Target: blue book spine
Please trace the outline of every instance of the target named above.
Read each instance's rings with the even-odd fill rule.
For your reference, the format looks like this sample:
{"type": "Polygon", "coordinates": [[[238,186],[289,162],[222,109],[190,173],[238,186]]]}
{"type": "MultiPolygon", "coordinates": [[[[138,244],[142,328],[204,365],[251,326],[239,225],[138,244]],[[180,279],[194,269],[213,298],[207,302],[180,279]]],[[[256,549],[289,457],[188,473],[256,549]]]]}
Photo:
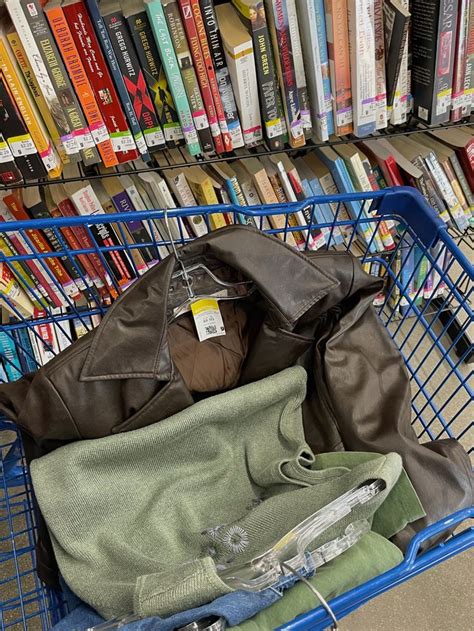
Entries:
{"type": "MultiPolygon", "coordinates": [[[[332,224],[334,221],[334,216],[331,209],[330,205],[326,203],[322,203],[320,206],[324,222],[332,224]]],[[[317,177],[309,179],[309,185],[312,191],[312,195],[324,196],[324,192],[319,181],[317,177]]],[[[335,227],[332,233],[331,241],[333,242],[329,245],[340,244],[344,241],[341,233],[338,227],[335,227]]],[[[330,236],[331,228],[327,228],[330,236]]]]}
{"type": "Polygon", "coordinates": [[[324,0],[314,0],[314,6],[316,18],[316,26],[318,37],[318,44],[321,67],[323,82],[323,87],[324,99],[326,106],[328,134],[330,135],[335,134],[332,101],[332,97],[330,76],[328,52],[327,45],[326,26],[326,22],[324,4],[324,0]]]}
{"type": "Polygon", "coordinates": [[[14,331],[13,334],[16,340],[16,346],[23,374],[26,374],[37,370],[37,364],[34,358],[34,354],[27,330],[22,328],[14,331]]]}
{"type": "Polygon", "coordinates": [[[87,6],[89,14],[104,55],[108,63],[109,69],[120,99],[124,108],[135,142],[143,160],[150,161],[151,157],[148,151],[146,143],[127,90],[124,83],[123,76],[120,70],[107,30],[100,14],[97,0],[84,0],[87,6]]]}
{"type": "MultiPolygon", "coordinates": [[[[327,221],[323,214],[322,210],[320,205],[314,204],[314,215],[317,224],[327,223],[327,221]]],[[[310,185],[306,178],[301,178],[301,184],[303,192],[306,198],[311,198],[314,194],[310,185]]],[[[329,240],[330,230],[328,227],[321,227],[320,229],[326,243],[327,244],[329,240]]]]}
{"type": "Polygon", "coordinates": [[[0,352],[2,356],[4,368],[9,381],[15,381],[22,377],[21,366],[14,339],[9,335],[3,331],[0,331],[0,352]]]}

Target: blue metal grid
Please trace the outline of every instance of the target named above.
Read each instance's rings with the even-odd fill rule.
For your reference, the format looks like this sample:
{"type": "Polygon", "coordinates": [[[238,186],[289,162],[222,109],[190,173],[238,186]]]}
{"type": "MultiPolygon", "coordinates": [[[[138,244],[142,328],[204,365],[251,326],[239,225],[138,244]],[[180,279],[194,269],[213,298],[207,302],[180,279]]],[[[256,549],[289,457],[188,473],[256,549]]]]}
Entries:
{"type": "MultiPolygon", "coordinates": [[[[22,240],[24,252],[8,256],[0,250],[0,263],[4,262],[18,280],[20,267],[38,263],[50,284],[63,298],[67,309],[59,315],[48,307],[36,320],[25,319],[7,298],[3,297],[17,318],[8,324],[0,324],[0,330],[12,340],[33,368],[39,363],[29,348],[22,346],[19,332],[25,331],[38,338],[37,324],[54,323],[71,340],[68,320],[78,319],[87,330],[91,329],[90,315],[104,315],[109,305],[85,273],[80,257],[94,254],[108,273],[117,295],[124,289],[115,279],[110,263],[119,251],[126,257],[137,279],[140,275],[133,257],[133,250],[151,249],[159,260],[158,248],[170,245],[169,237],[163,238],[163,218],[176,219],[177,245],[185,242],[185,222],[187,217],[201,214],[209,229],[211,214],[225,212],[231,214],[235,223],[251,222],[258,227],[285,240],[291,231],[305,234],[307,245],[313,229],[325,229],[326,248],[355,249],[356,240],[361,263],[382,269],[386,282],[384,301],[376,307],[380,317],[402,354],[411,377],[413,424],[421,441],[451,437],[460,439],[469,452],[473,452],[473,424],[468,418],[468,407],[472,400],[472,374],[465,369],[464,361],[473,353],[465,341],[472,318],[471,302],[474,272],[469,260],[449,235],[445,226],[415,189],[399,187],[370,194],[337,195],[323,198],[315,197],[300,203],[253,207],[219,206],[94,216],[0,223],[0,238],[22,240]],[[68,261],[82,282],[89,306],[79,306],[68,296],[47,264],[53,257],[68,261]],[[54,253],[36,252],[33,230],[46,230],[56,238],[61,247],[54,253]],[[387,221],[395,221],[397,232],[395,247],[377,252],[374,245],[383,232],[387,221]],[[130,245],[125,234],[132,221],[140,221],[150,236],[149,242],[130,245]],[[98,245],[94,236],[102,223],[121,237],[122,244],[98,245]],[[65,236],[68,229],[85,231],[90,247],[70,250],[65,236]],[[416,280],[422,261],[433,282],[433,295],[427,295],[422,284],[417,287],[416,280]],[[303,207],[310,218],[305,226],[291,226],[290,215],[303,207]],[[327,222],[318,221],[321,203],[331,203],[335,219],[327,222]],[[348,220],[343,207],[349,201],[361,202],[358,216],[348,220]],[[283,227],[276,228],[267,220],[276,214],[284,218],[283,227]],[[336,245],[336,235],[345,233],[344,245],[336,245]]],[[[49,628],[66,613],[59,596],[42,586],[36,574],[34,545],[36,534],[34,502],[21,442],[12,423],[0,419],[0,629],[23,628],[49,628]]],[[[343,617],[375,596],[474,545],[474,529],[467,528],[441,545],[417,556],[421,541],[474,517],[472,508],[451,516],[417,534],[401,564],[388,572],[334,599],[330,604],[337,617],[343,617]]],[[[282,629],[323,629],[330,625],[330,619],[323,608],[319,607],[287,624],[282,629]]],[[[5,367],[13,360],[0,351],[5,367]]],[[[41,296],[37,288],[30,293],[40,301],[41,296]]]]}

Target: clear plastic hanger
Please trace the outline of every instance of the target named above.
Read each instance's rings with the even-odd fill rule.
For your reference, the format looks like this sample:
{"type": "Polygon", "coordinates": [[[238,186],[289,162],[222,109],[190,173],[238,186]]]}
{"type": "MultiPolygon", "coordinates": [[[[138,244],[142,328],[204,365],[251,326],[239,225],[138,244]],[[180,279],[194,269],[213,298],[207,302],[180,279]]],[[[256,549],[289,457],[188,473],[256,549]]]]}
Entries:
{"type": "Polygon", "coordinates": [[[249,296],[256,289],[252,281],[227,282],[217,276],[202,263],[196,263],[188,267],[184,263],[179,254],[171,231],[167,209],[164,209],[164,220],[168,238],[171,244],[172,250],[180,269],[172,274],[172,280],[181,279],[183,288],[170,288],[170,292],[168,308],[168,320],[172,321],[187,311],[192,303],[202,299],[235,300],[249,296]],[[193,286],[196,276],[200,276],[200,293],[195,293],[193,286]]]}

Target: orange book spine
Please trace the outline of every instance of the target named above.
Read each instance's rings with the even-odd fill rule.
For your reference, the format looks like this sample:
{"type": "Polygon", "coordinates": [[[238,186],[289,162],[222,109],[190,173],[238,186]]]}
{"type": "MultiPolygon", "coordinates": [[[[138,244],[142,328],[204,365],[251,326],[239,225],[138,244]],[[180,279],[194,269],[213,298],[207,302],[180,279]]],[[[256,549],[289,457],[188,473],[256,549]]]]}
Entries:
{"type": "Polygon", "coordinates": [[[353,120],[350,61],[349,50],[348,15],[347,0],[325,0],[327,31],[328,54],[330,69],[332,93],[334,97],[333,105],[336,134],[341,135],[350,134],[353,130],[353,120]]]}
{"type": "Polygon", "coordinates": [[[44,10],[65,65],[89,126],[93,138],[103,162],[106,167],[116,166],[119,162],[113,148],[112,142],[103,119],[92,89],[76,47],[68,24],[63,11],[61,7],[51,8],[46,7],[44,10]]]}

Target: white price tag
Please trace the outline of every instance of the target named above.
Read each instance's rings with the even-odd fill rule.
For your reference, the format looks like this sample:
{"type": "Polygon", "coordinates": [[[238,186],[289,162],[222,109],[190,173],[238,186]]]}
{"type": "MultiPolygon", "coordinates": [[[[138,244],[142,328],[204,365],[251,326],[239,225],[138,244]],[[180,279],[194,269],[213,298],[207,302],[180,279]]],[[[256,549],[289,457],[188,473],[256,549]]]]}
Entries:
{"type": "Polygon", "coordinates": [[[135,136],[135,143],[141,154],[143,154],[147,153],[147,146],[144,138],[142,133],[137,133],[135,136]]]}
{"type": "Polygon", "coordinates": [[[205,129],[209,127],[209,123],[206,115],[204,111],[203,113],[193,113],[192,115],[195,126],[197,130],[200,130],[205,129]]]}
{"type": "Polygon", "coordinates": [[[172,125],[165,125],[163,130],[166,141],[173,141],[178,140],[184,138],[180,125],[176,124],[172,125]]]}
{"type": "Polygon", "coordinates": [[[136,146],[132,134],[128,132],[116,132],[111,134],[111,138],[114,152],[125,152],[136,149],[136,146]]]}
{"type": "Polygon", "coordinates": [[[75,137],[80,150],[88,149],[94,147],[95,145],[92,135],[87,127],[83,129],[74,131],[74,137],[75,137]]]}
{"type": "Polygon", "coordinates": [[[217,300],[213,299],[201,299],[191,304],[191,308],[198,336],[200,342],[213,337],[225,335],[225,329],[222,317],[217,300]]]}
{"type": "Polygon", "coordinates": [[[193,128],[188,130],[184,130],[184,135],[185,139],[188,144],[198,143],[199,141],[197,132],[195,128],[193,128]]]}
{"type": "Polygon", "coordinates": [[[44,165],[48,172],[58,167],[59,165],[58,161],[56,157],[53,149],[51,145],[50,145],[47,150],[41,153],[40,155],[42,159],[44,165]]]}
{"type": "Polygon", "coordinates": [[[10,150],[7,143],[4,141],[0,141],[0,163],[4,163],[13,161],[13,155],[10,150]]]}
{"type": "Polygon", "coordinates": [[[337,127],[344,126],[349,124],[353,122],[352,109],[353,108],[347,108],[346,110],[338,111],[336,114],[336,123],[337,127]]]}
{"type": "Polygon", "coordinates": [[[37,152],[36,148],[30,134],[24,134],[24,135],[12,137],[8,139],[9,146],[14,157],[19,157],[33,154],[37,152]]]}
{"type": "Polygon", "coordinates": [[[269,139],[271,139],[280,136],[282,133],[282,126],[281,119],[277,118],[272,120],[265,123],[266,133],[269,139]]]}
{"type": "Polygon", "coordinates": [[[67,155],[70,155],[78,153],[79,149],[76,139],[72,134],[69,134],[61,137],[61,142],[67,155]]]}
{"type": "Polygon", "coordinates": [[[144,134],[147,146],[151,148],[157,146],[165,144],[165,140],[162,132],[160,128],[151,128],[153,129],[144,130],[144,134]]]}
{"type": "Polygon", "coordinates": [[[91,133],[95,144],[99,144],[110,139],[109,134],[105,125],[102,121],[89,127],[91,133]]]}

